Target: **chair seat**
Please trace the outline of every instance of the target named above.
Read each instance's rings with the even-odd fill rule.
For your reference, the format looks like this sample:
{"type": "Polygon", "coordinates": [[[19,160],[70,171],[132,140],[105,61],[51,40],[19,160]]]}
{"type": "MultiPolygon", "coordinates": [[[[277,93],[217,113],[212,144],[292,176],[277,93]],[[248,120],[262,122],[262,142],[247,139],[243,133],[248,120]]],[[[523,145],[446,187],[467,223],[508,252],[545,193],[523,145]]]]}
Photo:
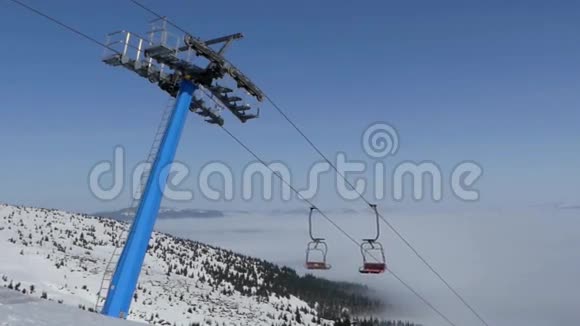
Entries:
{"type": "Polygon", "coordinates": [[[383,273],[386,269],[386,264],[380,263],[365,263],[361,269],[359,271],[364,274],[376,274],[383,273]]]}
{"type": "Polygon", "coordinates": [[[306,262],[306,264],[305,265],[307,269],[312,270],[327,270],[331,268],[332,267],[324,262],[306,262]]]}

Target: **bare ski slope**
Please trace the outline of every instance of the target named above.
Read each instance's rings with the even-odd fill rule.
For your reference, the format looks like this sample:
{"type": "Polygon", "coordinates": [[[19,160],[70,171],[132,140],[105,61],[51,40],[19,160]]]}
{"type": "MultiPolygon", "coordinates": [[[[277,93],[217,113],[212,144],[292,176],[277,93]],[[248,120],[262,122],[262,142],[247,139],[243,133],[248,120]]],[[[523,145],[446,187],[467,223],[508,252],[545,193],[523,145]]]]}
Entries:
{"type": "Polygon", "coordinates": [[[80,310],[78,308],[49,301],[22,294],[16,291],[0,287],[0,326],[74,326],[78,325],[89,326],[137,326],[140,324],[129,321],[114,319],[101,315],[80,310]]]}

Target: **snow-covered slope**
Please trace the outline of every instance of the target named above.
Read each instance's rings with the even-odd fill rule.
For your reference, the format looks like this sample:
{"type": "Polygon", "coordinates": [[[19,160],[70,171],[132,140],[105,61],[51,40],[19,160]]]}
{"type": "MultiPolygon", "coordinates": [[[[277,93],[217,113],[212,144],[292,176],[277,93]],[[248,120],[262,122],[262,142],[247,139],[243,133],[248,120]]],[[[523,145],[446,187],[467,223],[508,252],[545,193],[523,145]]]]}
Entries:
{"type": "MultiPolygon", "coordinates": [[[[330,323],[318,317],[315,309],[296,297],[280,291],[273,291],[280,285],[275,281],[279,274],[270,270],[265,262],[199,243],[175,238],[164,234],[154,233],[128,319],[166,325],[190,325],[196,323],[207,325],[310,325],[330,323]]],[[[113,220],[53,210],[12,206],[0,204],[0,285],[37,298],[43,297],[58,303],[89,309],[94,306],[103,271],[120,234],[128,226],[113,220]]]]}
{"type": "Polygon", "coordinates": [[[85,312],[74,307],[68,306],[22,294],[16,291],[0,287],[0,325],[5,326],[75,326],[79,325],[88,326],[136,326],[143,325],[134,322],[111,318],[97,314],[85,312]]]}

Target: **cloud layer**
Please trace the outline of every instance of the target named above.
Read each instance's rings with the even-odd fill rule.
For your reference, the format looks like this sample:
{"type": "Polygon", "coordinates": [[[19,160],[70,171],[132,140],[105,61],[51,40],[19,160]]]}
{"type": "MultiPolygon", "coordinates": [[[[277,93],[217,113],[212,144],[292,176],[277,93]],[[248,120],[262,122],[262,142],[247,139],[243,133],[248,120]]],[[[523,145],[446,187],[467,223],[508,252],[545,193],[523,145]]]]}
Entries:
{"type": "MultiPolygon", "coordinates": [[[[578,234],[580,223],[575,210],[536,209],[525,212],[490,211],[477,213],[431,214],[398,214],[390,219],[407,238],[492,325],[547,325],[576,324],[580,319],[576,297],[580,289],[577,277],[580,273],[580,238],[578,234]]],[[[308,241],[307,215],[287,215],[287,219],[272,215],[245,214],[238,216],[234,214],[220,219],[160,220],[157,225],[158,230],[224,247],[291,266],[304,273],[304,251],[308,241]]],[[[326,238],[329,246],[328,260],[333,266],[333,270],[318,274],[329,278],[361,282],[370,285],[391,305],[384,317],[408,319],[432,325],[446,325],[432,312],[389,274],[374,276],[364,276],[358,273],[361,257],[358,248],[323,219],[315,217],[314,230],[317,236],[326,238]]],[[[385,246],[389,268],[420,292],[453,321],[460,325],[477,325],[477,321],[435,276],[383,225],[381,240],[385,246]]],[[[372,236],[374,228],[372,212],[334,215],[334,219],[357,239],[372,236]]]]}

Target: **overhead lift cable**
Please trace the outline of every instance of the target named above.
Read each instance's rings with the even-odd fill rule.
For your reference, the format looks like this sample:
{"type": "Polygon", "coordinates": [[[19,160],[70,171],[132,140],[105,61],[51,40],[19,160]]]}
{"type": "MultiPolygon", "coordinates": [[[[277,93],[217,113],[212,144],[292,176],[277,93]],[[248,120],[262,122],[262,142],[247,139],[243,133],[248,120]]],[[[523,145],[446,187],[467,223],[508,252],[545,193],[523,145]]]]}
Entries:
{"type": "Polygon", "coordinates": [[[87,34],[82,32],[77,29],[70,26],[57,19],[50,16],[18,0],[8,0],[38,15],[45,18],[62,27],[96,44],[113,52],[118,53],[118,51],[92,37],[87,34]]]}

